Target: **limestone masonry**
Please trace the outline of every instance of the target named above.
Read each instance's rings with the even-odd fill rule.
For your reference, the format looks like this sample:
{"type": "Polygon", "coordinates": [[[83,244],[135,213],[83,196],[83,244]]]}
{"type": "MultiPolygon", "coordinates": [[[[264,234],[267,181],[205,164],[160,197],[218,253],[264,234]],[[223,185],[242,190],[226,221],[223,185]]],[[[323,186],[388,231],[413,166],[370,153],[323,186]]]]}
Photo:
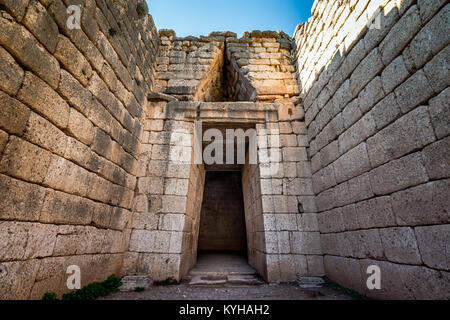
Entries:
{"type": "Polygon", "coordinates": [[[309,21],[299,25],[292,38],[281,31],[248,31],[240,38],[232,32],[213,32],[207,36],[179,38],[173,30],[156,30],[151,16],[142,12],[143,0],[0,0],[0,299],[41,299],[45,292],[66,293],[67,267],[74,264],[81,268],[82,285],[106,279],[110,274],[149,276],[152,280],[181,279],[196,265],[198,250],[216,248],[247,251],[249,264],[268,282],[292,281],[303,276],[325,276],[343,286],[373,298],[394,299],[450,299],[450,62],[450,4],[445,0],[316,0],[309,21]],[[195,164],[195,123],[201,121],[204,129],[256,129],[258,161],[237,166],[226,164],[195,164]],[[381,267],[381,290],[370,290],[366,284],[370,264],[381,267]],[[80,28],[70,28],[68,6],[80,7],[80,28]]]}

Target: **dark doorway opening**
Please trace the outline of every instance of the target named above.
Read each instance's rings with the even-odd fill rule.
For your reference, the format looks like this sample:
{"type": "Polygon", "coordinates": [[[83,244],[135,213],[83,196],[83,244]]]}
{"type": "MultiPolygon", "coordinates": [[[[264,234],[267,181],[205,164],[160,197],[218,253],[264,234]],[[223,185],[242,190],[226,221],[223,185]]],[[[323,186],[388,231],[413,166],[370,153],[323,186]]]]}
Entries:
{"type": "Polygon", "coordinates": [[[198,247],[199,254],[204,253],[231,253],[247,256],[247,242],[244,203],[242,189],[242,179],[240,171],[208,171],[206,175],[203,200],[200,221],[200,225],[198,247]]]}

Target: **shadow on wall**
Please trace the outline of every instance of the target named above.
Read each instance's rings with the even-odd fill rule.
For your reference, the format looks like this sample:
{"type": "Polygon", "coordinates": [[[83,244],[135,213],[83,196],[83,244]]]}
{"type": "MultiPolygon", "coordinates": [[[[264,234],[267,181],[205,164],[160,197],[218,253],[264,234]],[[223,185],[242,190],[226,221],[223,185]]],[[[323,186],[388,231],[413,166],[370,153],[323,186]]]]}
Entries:
{"type": "Polygon", "coordinates": [[[333,281],[373,298],[410,299],[449,299],[450,286],[449,275],[450,216],[448,209],[450,205],[450,157],[449,69],[450,5],[445,1],[362,1],[352,1],[352,8],[349,1],[316,1],[312,10],[313,16],[308,23],[299,25],[294,36],[299,84],[301,88],[312,158],[313,185],[319,212],[318,216],[326,275],[333,281]],[[366,270],[371,264],[381,268],[381,290],[369,290],[366,284],[369,275],[366,270]]]}

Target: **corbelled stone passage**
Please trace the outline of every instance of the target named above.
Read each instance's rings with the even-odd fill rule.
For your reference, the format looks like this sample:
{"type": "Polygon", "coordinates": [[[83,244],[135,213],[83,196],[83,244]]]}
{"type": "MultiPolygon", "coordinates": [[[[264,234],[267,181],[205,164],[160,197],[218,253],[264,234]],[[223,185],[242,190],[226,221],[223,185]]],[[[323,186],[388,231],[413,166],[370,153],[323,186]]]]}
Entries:
{"type": "Polygon", "coordinates": [[[0,299],[40,299],[45,292],[66,293],[67,266],[80,266],[82,285],[106,279],[110,274],[147,276],[154,280],[185,277],[197,262],[206,176],[211,167],[193,160],[198,143],[194,136],[197,121],[210,128],[234,127],[256,128],[257,161],[240,166],[248,264],[268,282],[292,281],[302,276],[323,276],[373,298],[450,299],[450,137],[449,77],[450,5],[446,0],[315,0],[310,21],[299,25],[292,39],[282,32],[262,31],[247,32],[240,38],[230,32],[213,32],[207,37],[178,38],[172,30],[156,30],[151,16],[142,12],[143,1],[131,0],[0,0],[0,299]],[[381,268],[381,290],[371,290],[366,286],[368,265],[381,268]],[[67,6],[80,5],[80,28],[69,28],[67,6]]]}
{"type": "Polygon", "coordinates": [[[229,251],[239,253],[247,254],[247,244],[245,224],[245,215],[242,191],[242,179],[239,171],[212,171],[206,173],[205,186],[200,221],[200,225],[198,251],[220,251],[225,252],[229,251]]]}

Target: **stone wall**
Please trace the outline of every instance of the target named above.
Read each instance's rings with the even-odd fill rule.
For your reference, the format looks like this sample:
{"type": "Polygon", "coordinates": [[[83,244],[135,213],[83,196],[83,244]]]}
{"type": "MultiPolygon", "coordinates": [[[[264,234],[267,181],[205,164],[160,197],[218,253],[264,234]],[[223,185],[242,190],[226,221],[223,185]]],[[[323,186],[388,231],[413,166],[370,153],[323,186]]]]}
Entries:
{"type": "Polygon", "coordinates": [[[442,0],[383,0],[337,1],[317,0],[312,10],[313,15],[307,23],[299,25],[295,34],[298,81],[300,86],[309,138],[314,190],[316,197],[326,275],[334,281],[372,297],[385,298],[435,298],[448,299],[450,290],[449,237],[450,232],[449,198],[450,169],[449,110],[449,4],[442,0]],[[382,290],[368,290],[366,285],[368,265],[377,265],[381,268],[382,290]]]}
{"type": "Polygon", "coordinates": [[[159,41],[151,16],[138,16],[136,8],[137,1],[122,1],[0,0],[0,23],[0,272],[0,299],[40,299],[45,291],[54,291],[59,294],[66,292],[66,270],[69,265],[81,266],[82,286],[121,272],[124,252],[128,247],[132,209],[138,164],[137,157],[142,131],[141,120],[146,96],[153,86],[153,72],[159,41]],[[67,29],[67,6],[82,4],[81,29],[67,29]]]}
{"type": "Polygon", "coordinates": [[[299,90],[296,81],[294,65],[291,60],[291,53],[292,39],[283,32],[267,31],[253,31],[244,33],[242,38],[233,38],[231,37],[226,39],[226,65],[228,78],[227,95],[231,101],[258,101],[267,102],[294,97],[299,94],[299,90]]]}
{"type": "Polygon", "coordinates": [[[160,30],[161,46],[157,60],[156,91],[172,95],[182,101],[256,101],[271,102],[298,96],[299,92],[294,71],[295,67],[291,60],[292,39],[282,32],[262,31],[246,32],[242,38],[237,38],[236,34],[229,32],[213,32],[206,36],[178,38],[173,30],[160,30]]]}

